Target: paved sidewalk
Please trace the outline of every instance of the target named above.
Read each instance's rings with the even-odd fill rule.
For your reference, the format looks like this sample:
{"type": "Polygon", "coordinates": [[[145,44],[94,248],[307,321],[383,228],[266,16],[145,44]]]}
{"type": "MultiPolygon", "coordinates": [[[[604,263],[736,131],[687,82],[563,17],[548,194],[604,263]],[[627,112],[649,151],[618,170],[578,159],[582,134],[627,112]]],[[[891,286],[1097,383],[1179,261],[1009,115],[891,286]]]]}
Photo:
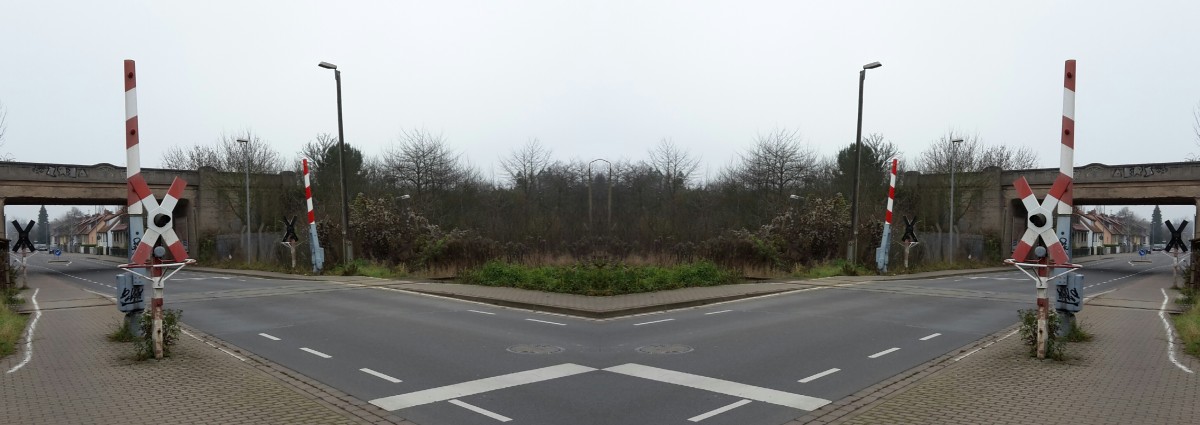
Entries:
{"type": "MultiPolygon", "coordinates": [[[[1095,336],[1091,342],[1067,344],[1067,362],[1041,361],[1029,357],[1017,334],[991,344],[984,342],[968,347],[967,354],[976,348],[985,348],[955,362],[962,354],[955,352],[815,412],[795,423],[896,424],[967,423],[989,424],[1068,423],[1105,424],[1187,424],[1200,422],[1200,377],[1176,366],[1168,358],[1167,336],[1159,311],[1164,299],[1162,288],[1173,298],[1168,277],[1150,276],[1088,304],[1078,317],[1086,330],[1095,336]]],[[[1181,365],[1200,374],[1200,360],[1180,352],[1176,345],[1174,353],[1181,365]]],[[[1001,338],[1016,328],[997,334],[1001,338]]],[[[1168,312],[1175,303],[1168,302],[1168,312]]]]}
{"type": "MultiPolygon", "coordinates": [[[[133,344],[107,341],[107,336],[123,318],[114,305],[107,299],[51,277],[32,279],[24,296],[28,301],[37,289],[36,299],[42,310],[35,329],[31,361],[12,373],[5,373],[22,362],[26,352],[24,348],[0,361],[0,410],[8,423],[37,424],[215,424],[340,424],[400,422],[397,418],[356,400],[314,382],[286,376],[287,371],[275,366],[265,366],[252,357],[244,361],[202,342],[204,335],[191,332],[196,338],[183,335],[168,360],[133,361],[133,344]]],[[[219,346],[233,353],[232,347],[219,346]]]]}

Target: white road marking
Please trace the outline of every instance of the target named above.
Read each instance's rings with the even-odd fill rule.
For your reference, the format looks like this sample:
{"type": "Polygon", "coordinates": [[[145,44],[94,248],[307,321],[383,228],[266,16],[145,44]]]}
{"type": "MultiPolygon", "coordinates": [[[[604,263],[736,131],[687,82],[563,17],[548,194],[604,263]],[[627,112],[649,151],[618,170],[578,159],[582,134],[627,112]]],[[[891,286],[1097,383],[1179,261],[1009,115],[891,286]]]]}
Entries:
{"type": "Polygon", "coordinates": [[[320,357],[325,358],[327,359],[333,357],[331,356],[321,352],[304,347],[301,347],[300,349],[320,357]]]}
{"type": "Polygon", "coordinates": [[[1020,329],[1017,329],[995,340],[990,342],[979,348],[977,348],[953,359],[956,362],[981,350],[989,346],[1005,339],[1017,333],[1020,329]]]}
{"type": "Polygon", "coordinates": [[[868,357],[872,359],[880,357],[893,352],[901,349],[898,347],[894,347],[874,354],[869,356],[868,357]]]}
{"type": "Polygon", "coordinates": [[[935,333],[930,335],[929,335],[919,339],[919,340],[924,341],[943,335],[939,333],[935,333]]]}
{"type": "Polygon", "coordinates": [[[665,319],[653,321],[634,324],[632,325],[634,326],[638,326],[657,323],[666,322],[676,320],[672,318],[668,319],[665,319]]]}
{"type": "Polygon", "coordinates": [[[482,311],[472,310],[467,310],[467,311],[481,314],[490,315],[495,315],[495,313],[482,311]]]}
{"type": "Polygon", "coordinates": [[[519,372],[471,381],[409,393],[369,400],[370,403],[386,410],[392,411],[501,389],[559,378],[594,371],[594,368],[568,363],[559,365],[519,372]]]}
{"type": "Polygon", "coordinates": [[[259,333],[258,335],[274,341],[278,341],[281,339],[280,338],[264,333],[259,333]]]}
{"type": "Polygon", "coordinates": [[[718,311],[714,312],[704,313],[706,315],[711,315],[724,313],[734,311],[732,310],[721,310],[723,311],[718,311]]]}
{"type": "Polygon", "coordinates": [[[798,381],[800,383],[807,383],[828,375],[838,372],[841,369],[837,368],[831,368],[831,369],[815,374],[805,378],[798,381]]]}
{"type": "Polygon", "coordinates": [[[247,360],[247,359],[223,348],[219,348],[217,349],[244,362],[247,360]]]}
{"type": "Polygon", "coordinates": [[[636,364],[631,363],[602,369],[606,371],[699,389],[808,411],[815,410],[831,402],[828,400],[743,384],[735,382],[636,364]]]}
{"type": "Polygon", "coordinates": [[[566,326],[566,324],[562,323],[553,322],[534,319],[527,318],[524,320],[530,321],[549,324],[561,326],[566,326]]]}
{"type": "Polygon", "coordinates": [[[689,421],[694,422],[698,422],[711,417],[725,412],[749,403],[752,401],[747,399],[742,399],[742,400],[714,410],[688,419],[689,421]]]}
{"type": "Polygon", "coordinates": [[[375,376],[393,383],[398,383],[402,382],[401,380],[379,372],[366,368],[362,368],[358,370],[374,376],[375,376]]]}
{"type": "Polygon", "coordinates": [[[1166,317],[1165,308],[1169,299],[1169,298],[1164,289],[1160,288],[1160,290],[1164,296],[1164,300],[1161,306],[1158,314],[1163,323],[1165,331],[1167,335],[1167,351],[1169,360],[1176,366],[1182,370],[1190,374],[1194,373],[1193,371],[1179,362],[1176,358],[1174,348],[1174,333],[1166,317]]]}
{"type": "Polygon", "coordinates": [[[36,297],[41,288],[36,288],[30,299],[34,307],[34,313],[29,325],[26,335],[25,351],[23,360],[5,373],[10,374],[22,368],[31,361],[33,352],[33,345],[34,335],[37,323],[40,318],[41,314],[40,308],[37,302],[36,297]]]}
{"type": "Polygon", "coordinates": [[[512,419],[476,406],[466,403],[456,399],[452,399],[447,401],[452,404],[453,404],[495,419],[501,422],[507,422],[512,420],[512,419]]]}

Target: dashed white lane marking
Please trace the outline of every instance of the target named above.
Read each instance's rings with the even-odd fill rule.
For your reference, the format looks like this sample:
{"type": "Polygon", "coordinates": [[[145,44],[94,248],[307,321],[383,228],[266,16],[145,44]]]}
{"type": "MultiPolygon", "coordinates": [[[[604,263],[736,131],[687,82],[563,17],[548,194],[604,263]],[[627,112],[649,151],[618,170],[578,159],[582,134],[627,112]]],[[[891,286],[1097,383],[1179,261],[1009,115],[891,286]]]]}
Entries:
{"type": "Polygon", "coordinates": [[[274,341],[278,341],[281,339],[280,338],[264,333],[259,333],[258,335],[274,341]]]}
{"type": "Polygon", "coordinates": [[[398,383],[402,382],[401,380],[379,372],[372,370],[368,368],[362,368],[358,370],[374,376],[375,376],[393,383],[398,383]]]}
{"type": "Polygon", "coordinates": [[[1182,370],[1190,374],[1194,373],[1192,370],[1182,364],[1176,359],[1174,347],[1174,333],[1166,317],[1165,308],[1169,299],[1169,298],[1164,289],[1160,288],[1160,290],[1164,296],[1164,300],[1161,306],[1158,314],[1163,323],[1165,331],[1167,335],[1167,351],[1169,360],[1176,366],[1182,370]]]}
{"type": "Polygon", "coordinates": [[[559,378],[594,371],[594,368],[568,363],[559,365],[502,375],[409,393],[375,399],[368,402],[385,410],[392,411],[501,389],[559,378]]]}
{"type": "Polygon", "coordinates": [[[566,324],[562,323],[553,322],[540,320],[536,319],[527,318],[524,320],[529,321],[530,321],[549,324],[561,326],[566,326],[566,324]]]}
{"type": "Polygon", "coordinates": [[[331,356],[326,354],[309,348],[303,347],[299,349],[323,358],[327,359],[333,357],[331,356]]]}
{"type": "Polygon", "coordinates": [[[34,313],[29,325],[26,335],[24,354],[23,360],[5,373],[10,374],[22,368],[31,361],[33,353],[33,345],[34,335],[37,323],[40,318],[41,314],[40,308],[37,302],[36,297],[41,288],[36,288],[31,297],[31,301],[34,307],[34,313]]]}
{"type": "Polygon", "coordinates": [[[939,333],[935,333],[930,335],[929,335],[919,339],[920,341],[924,341],[929,340],[936,337],[943,335],[939,333]]]}
{"type": "Polygon", "coordinates": [[[704,313],[704,315],[711,315],[724,313],[734,311],[732,310],[724,310],[720,311],[704,313]]]}
{"type": "Polygon", "coordinates": [[[475,313],[483,314],[488,315],[495,315],[495,313],[482,311],[472,310],[467,310],[467,311],[475,313]]]}
{"type": "Polygon", "coordinates": [[[747,399],[743,399],[739,401],[697,416],[687,419],[692,422],[698,422],[719,414],[747,404],[752,401],[747,399]]]}
{"type": "Polygon", "coordinates": [[[900,350],[900,348],[898,347],[894,347],[874,354],[867,357],[872,359],[877,358],[896,351],[900,350]]]}
{"type": "Polygon", "coordinates": [[[831,369],[815,374],[805,378],[798,381],[800,383],[808,383],[820,378],[840,371],[840,368],[831,368],[831,369]]]}
{"type": "Polygon", "coordinates": [[[828,400],[729,381],[631,363],[607,368],[602,370],[616,373],[713,392],[809,411],[815,410],[831,402],[828,400]]]}
{"type": "Polygon", "coordinates": [[[456,399],[452,399],[447,401],[452,404],[453,404],[481,414],[497,420],[501,422],[507,422],[513,419],[501,415],[456,399]]]}
{"type": "Polygon", "coordinates": [[[653,321],[645,322],[634,324],[632,325],[634,326],[638,326],[650,324],[666,322],[676,320],[672,318],[668,318],[670,319],[665,319],[653,321]]]}

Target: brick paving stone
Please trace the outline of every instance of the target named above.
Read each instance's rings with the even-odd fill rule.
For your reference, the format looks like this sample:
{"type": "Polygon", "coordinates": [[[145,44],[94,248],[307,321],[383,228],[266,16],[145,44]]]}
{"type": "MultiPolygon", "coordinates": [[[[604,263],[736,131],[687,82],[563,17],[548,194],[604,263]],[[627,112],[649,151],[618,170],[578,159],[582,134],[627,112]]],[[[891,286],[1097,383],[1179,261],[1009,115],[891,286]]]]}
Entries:
{"type": "MultiPolygon", "coordinates": [[[[1107,302],[1087,305],[1078,317],[1085,329],[1095,336],[1091,342],[1070,343],[1067,348],[1068,361],[1041,361],[1028,357],[1027,350],[1016,334],[957,362],[940,359],[926,365],[936,370],[927,378],[886,395],[857,395],[852,415],[842,416],[836,410],[803,418],[793,423],[817,422],[835,418],[831,423],[856,424],[1010,423],[1183,424],[1200,422],[1200,377],[1185,372],[1167,360],[1166,336],[1156,308],[1163,302],[1159,288],[1170,288],[1169,278],[1153,276],[1140,278],[1124,288],[1103,297],[1107,302]],[[871,398],[884,396],[872,404],[871,398]],[[1155,309],[1142,308],[1152,303],[1155,309]]],[[[1177,351],[1181,363],[1195,371],[1200,371],[1200,361],[1177,351]]]]}
{"type": "MultiPolygon", "coordinates": [[[[341,400],[331,403],[323,402],[260,370],[250,362],[243,362],[183,334],[169,359],[135,361],[133,344],[107,341],[107,334],[114,330],[123,317],[111,303],[105,306],[63,308],[43,311],[36,328],[32,361],[14,373],[0,375],[0,410],[6,415],[0,422],[39,424],[211,424],[286,424],[304,422],[327,424],[369,423],[340,405],[363,410],[341,400]]],[[[39,288],[38,301],[63,306],[63,301],[98,298],[52,277],[30,281],[31,288],[39,288]]],[[[0,360],[1,373],[19,363],[24,352],[0,360]]],[[[398,418],[375,417],[385,421],[400,422],[398,418]]]]}

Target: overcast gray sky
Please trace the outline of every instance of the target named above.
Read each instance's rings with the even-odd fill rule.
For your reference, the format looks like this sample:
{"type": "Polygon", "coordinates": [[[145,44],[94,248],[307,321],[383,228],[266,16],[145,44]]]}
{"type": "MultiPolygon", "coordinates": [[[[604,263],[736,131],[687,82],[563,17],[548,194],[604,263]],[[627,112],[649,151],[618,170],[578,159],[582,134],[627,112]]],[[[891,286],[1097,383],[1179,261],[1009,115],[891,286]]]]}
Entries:
{"type": "Polygon", "coordinates": [[[155,168],[170,145],[214,142],[220,135],[250,128],[290,158],[319,132],[337,133],[333,73],[315,66],[323,60],[342,68],[346,141],[377,155],[404,129],[421,127],[441,134],[489,177],[497,159],[535,136],[554,151],[555,158],[645,158],[645,151],[666,136],[701,157],[713,176],[759,133],[779,126],[795,129],[822,154],[831,154],[854,140],[858,69],[875,60],[885,66],[867,72],[864,133],[882,133],[912,159],[949,128],[980,135],[985,142],[1032,147],[1046,168],[1058,164],[1063,60],[1078,59],[1076,165],[1179,161],[1198,150],[1192,130],[1192,110],[1200,100],[1200,55],[1196,55],[1198,1],[820,2],[586,1],[290,2],[84,2],[3,0],[0,10],[1,69],[0,100],[8,109],[7,151],[18,161],[124,165],[122,59],[137,59],[142,165],[155,168]]]}

